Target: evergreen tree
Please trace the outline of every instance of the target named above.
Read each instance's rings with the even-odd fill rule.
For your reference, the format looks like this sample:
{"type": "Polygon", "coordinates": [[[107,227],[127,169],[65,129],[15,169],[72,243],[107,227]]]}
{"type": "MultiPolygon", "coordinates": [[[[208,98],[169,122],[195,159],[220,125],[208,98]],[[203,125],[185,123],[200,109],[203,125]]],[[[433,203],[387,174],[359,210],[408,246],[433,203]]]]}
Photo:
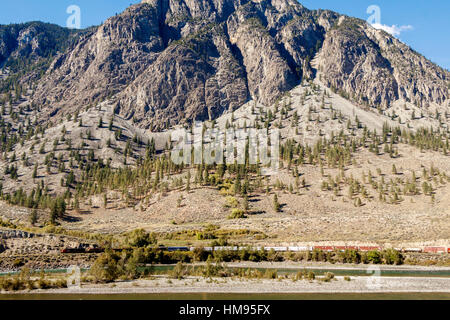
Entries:
{"type": "Polygon", "coordinates": [[[281,210],[281,206],[278,200],[278,198],[277,194],[274,194],[273,201],[273,207],[275,211],[276,212],[280,212],[281,210]]]}

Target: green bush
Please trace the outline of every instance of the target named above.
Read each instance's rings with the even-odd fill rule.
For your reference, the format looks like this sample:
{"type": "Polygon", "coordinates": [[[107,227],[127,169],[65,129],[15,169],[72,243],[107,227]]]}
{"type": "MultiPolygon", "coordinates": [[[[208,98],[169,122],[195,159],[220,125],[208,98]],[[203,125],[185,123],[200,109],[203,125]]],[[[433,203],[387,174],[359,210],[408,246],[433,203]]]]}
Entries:
{"type": "Polygon", "coordinates": [[[175,267],[171,270],[170,275],[173,279],[177,279],[179,280],[183,279],[186,274],[187,274],[187,270],[185,266],[184,266],[182,262],[178,262],[175,267]]]}
{"type": "Polygon", "coordinates": [[[153,233],[151,234],[150,234],[146,232],[142,229],[138,229],[133,231],[126,235],[126,239],[125,240],[126,244],[132,247],[146,247],[151,245],[155,245],[157,242],[156,237],[153,233]]]}
{"type": "Polygon", "coordinates": [[[369,251],[367,254],[367,258],[368,262],[375,264],[380,264],[382,261],[382,256],[379,251],[369,251]]]}
{"type": "Polygon", "coordinates": [[[238,201],[235,197],[231,196],[227,196],[226,199],[226,207],[233,208],[237,208],[239,206],[239,202],[238,201]]]}
{"type": "Polygon", "coordinates": [[[67,279],[56,279],[52,280],[47,278],[42,270],[39,279],[33,279],[31,271],[27,268],[23,268],[20,272],[12,276],[6,276],[0,277],[0,290],[9,291],[29,290],[40,289],[59,288],[63,288],[67,287],[67,279]]]}
{"type": "Polygon", "coordinates": [[[277,279],[278,277],[278,271],[276,270],[267,269],[264,274],[264,278],[269,279],[277,279]]]}
{"type": "Polygon", "coordinates": [[[236,209],[232,209],[232,211],[230,215],[229,214],[228,219],[240,219],[245,218],[245,211],[240,209],[234,208],[236,209]]]}
{"type": "Polygon", "coordinates": [[[97,259],[92,266],[89,272],[94,278],[96,282],[111,282],[119,278],[120,274],[118,266],[119,256],[109,250],[108,251],[104,253],[99,257],[97,259]]]}
{"type": "Polygon", "coordinates": [[[392,264],[398,265],[403,264],[404,259],[401,253],[396,250],[392,249],[387,249],[382,252],[383,259],[385,264],[393,265],[392,264]]]}

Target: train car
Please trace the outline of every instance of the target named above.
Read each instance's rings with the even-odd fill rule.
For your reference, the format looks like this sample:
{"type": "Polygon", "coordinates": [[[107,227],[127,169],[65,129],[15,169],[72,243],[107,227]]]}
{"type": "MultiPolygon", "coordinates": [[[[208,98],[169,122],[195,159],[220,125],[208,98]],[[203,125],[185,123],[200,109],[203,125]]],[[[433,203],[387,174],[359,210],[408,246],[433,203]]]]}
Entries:
{"type": "Polygon", "coordinates": [[[239,247],[235,246],[216,246],[218,247],[214,247],[214,251],[238,251],[239,249],[239,247]]]}
{"type": "Polygon", "coordinates": [[[425,247],[423,251],[426,253],[444,253],[446,252],[446,248],[444,247],[425,247]]]}
{"type": "Polygon", "coordinates": [[[415,252],[419,253],[423,251],[422,248],[405,248],[404,247],[403,252],[415,252]]]}
{"type": "Polygon", "coordinates": [[[171,252],[175,252],[178,251],[183,252],[190,251],[188,247],[169,247],[168,246],[167,251],[171,252]]]}
{"type": "Polygon", "coordinates": [[[214,251],[214,247],[191,247],[186,249],[189,249],[186,251],[195,251],[197,249],[203,249],[201,250],[210,252],[214,251]]]}
{"type": "Polygon", "coordinates": [[[86,249],[86,253],[101,253],[105,252],[105,249],[103,248],[93,247],[89,247],[86,249]]]}
{"type": "Polygon", "coordinates": [[[296,246],[290,246],[289,248],[288,246],[288,251],[293,252],[302,252],[311,251],[311,247],[304,246],[300,246],[294,247],[296,246]]]}
{"type": "Polygon", "coordinates": [[[313,246],[313,249],[316,250],[321,250],[326,252],[330,252],[334,251],[334,247],[332,246],[313,246]]]}
{"type": "Polygon", "coordinates": [[[274,250],[276,252],[285,252],[287,251],[287,247],[264,247],[265,252],[266,251],[269,251],[274,250]]]}
{"type": "Polygon", "coordinates": [[[335,250],[343,252],[347,250],[356,250],[357,252],[358,248],[357,246],[335,246],[334,248],[335,250]]]}
{"type": "Polygon", "coordinates": [[[447,253],[449,253],[450,255],[450,247],[448,248],[447,249],[447,253]]]}
{"type": "Polygon", "coordinates": [[[359,246],[359,250],[364,252],[371,251],[382,251],[382,247],[378,246],[359,246]]]}
{"type": "Polygon", "coordinates": [[[260,247],[250,247],[246,246],[248,247],[238,247],[239,252],[240,251],[247,250],[258,251],[258,248],[262,248],[260,247]]]}
{"type": "Polygon", "coordinates": [[[242,251],[247,250],[256,251],[260,251],[261,249],[261,247],[258,247],[242,246],[237,248],[239,249],[237,250],[242,251]]]}
{"type": "Polygon", "coordinates": [[[61,251],[61,253],[85,253],[86,251],[86,249],[84,248],[63,248],[61,251]]]}

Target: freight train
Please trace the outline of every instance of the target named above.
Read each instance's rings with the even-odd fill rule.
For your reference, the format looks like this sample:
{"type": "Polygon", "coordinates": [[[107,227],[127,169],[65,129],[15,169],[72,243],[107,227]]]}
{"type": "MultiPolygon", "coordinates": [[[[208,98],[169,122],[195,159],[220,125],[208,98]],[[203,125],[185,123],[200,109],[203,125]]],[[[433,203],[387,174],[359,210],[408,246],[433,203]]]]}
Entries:
{"type": "MultiPolygon", "coordinates": [[[[219,251],[240,251],[244,250],[263,251],[261,250],[280,252],[304,252],[316,250],[320,250],[326,252],[341,251],[352,250],[364,252],[373,251],[381,251],[387,248],[380,246],[290,246],[286,247],[282,246],[278,247],[274,247],[268,246],[264,247],[260,246],[256,247],[222,246],[223,247],[218,246],[214,247],[203,247],[203,250],[208,252],[219,251]]],[[[427,247],[403,248],[392,248],[400,252],[407,253],[450,253],[450,247],[437,247],[425,246],[427,247]]],[[[101,253],[105,251],[105,248],[95,247],[80,247],[76,248],[65,248],[61,250],[61,253],[101,253]]],[[[172,247],[160,246],[155,249],[164,251],[175,252],[183,252],[194,251],[196,247],[172,247]]],[[[113,251],[120,252],[125,250],[129,250],[129,248],[114,248],[113,251]]]]}

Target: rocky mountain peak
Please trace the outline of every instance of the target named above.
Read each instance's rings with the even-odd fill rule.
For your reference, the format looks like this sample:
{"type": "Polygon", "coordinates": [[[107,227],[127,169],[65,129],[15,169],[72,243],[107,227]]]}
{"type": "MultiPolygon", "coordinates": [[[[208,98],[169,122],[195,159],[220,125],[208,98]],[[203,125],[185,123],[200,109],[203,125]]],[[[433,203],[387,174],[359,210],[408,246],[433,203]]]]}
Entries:
{"type": "MultiPolygon", "coordinates": [[[[106,100],[113,105],[116,111],[137,125],[158,131],[179,123],[216,118],[225,112],[233,110],[252,98],[267,106],[275,102],[283,94],[308,79],[318,79],[334,91],[362,106],[388,109],[396,100],[403,99],[424,107],[431,103],[444,104],[448,99],[449,72],[435,65],[390,35],[369,26],[366,22],[324,10],[308,10],[294,0],[144,0],[139,4],[131,6],[122,13],[109,19],[102,25],[84,32],[69,46],[55,57],[42,80],[37,83],[33,101],[44,106],[43,119],[58,117],[106,100]]],[[[33,41],[33,29],[14,33],[17,44],[12,49],[38,51],[42,42],[33,41]]],[[[4,32],[0,42],[0,56],[9,57],[12,53],[4,32]]]]}

